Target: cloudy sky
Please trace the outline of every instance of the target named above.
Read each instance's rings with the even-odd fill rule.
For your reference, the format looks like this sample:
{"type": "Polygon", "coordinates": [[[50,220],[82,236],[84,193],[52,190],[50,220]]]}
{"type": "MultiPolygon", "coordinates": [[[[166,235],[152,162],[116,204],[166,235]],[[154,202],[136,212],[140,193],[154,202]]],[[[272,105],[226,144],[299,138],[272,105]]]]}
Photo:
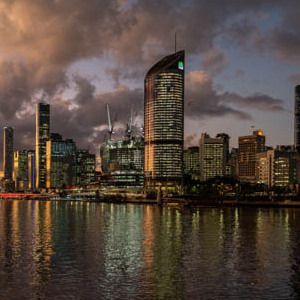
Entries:
{"type": "Polygon", "coordinates": [[[293,143],[293,88],[300,80],[300,1],[294,0],[131,0],[0,0],[0,126],[14,126],[16,148],[34,148],[35,120],[35,102],[43,101],[51,103],[51,132],[61,132],[65,138],[74,138],[79,146],[97,152],[107,130],[105,104],[109,102],[116,127],[119,131],[128,118],[131,106],[134,110],[135,123],[138,127],[142,122],[143,98],[143,82],[145,73],[157,60],[174,51],[174,33],[177,32],[178,49],[186,49],[185,133],[187,145],[196,144],[202,131],[214,135],[219,132],[230,133],[232,146],[236,145],[238,136],[250,133],[252,126],[264,129],[269,145],[293,143]]]}

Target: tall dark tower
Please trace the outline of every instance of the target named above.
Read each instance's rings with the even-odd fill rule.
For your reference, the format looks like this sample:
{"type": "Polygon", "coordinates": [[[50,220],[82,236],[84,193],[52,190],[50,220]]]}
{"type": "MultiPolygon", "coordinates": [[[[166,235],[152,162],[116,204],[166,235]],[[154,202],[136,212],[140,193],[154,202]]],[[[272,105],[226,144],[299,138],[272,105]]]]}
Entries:
{"type": "Polygon", "coordinates": [[[146,190],[154,190],[159,188],[163,190],[175,192],[181,190],[181,185],[183,173],[183,150],[184,128],[184,51],[180,51],[165,57],[153,66],[148,72],[145,78],[144,103],[144,134],[145,138],[144,147],[144,177],[146,190]]]}
{"type": "Polygon", "coordinates": [[[295,113],[294,120],[294,145],[295,147],[299,152],[300,148],[300,85],[297,85],[295,88],[295,106],[294,115],[295,113]]]}
{"type": "Polygon", "coordinates": [[[38,103],[36,107],[36,156],[35,154],[36,162],[36,188],[46,188],[46,143],[50,137],[50,104],[38,103]]]}
{"type": "Polygon", "coordinates": [[[13,157],[14,151],[13,147],[14,131],[12,127],[4,127],[3,130],[3,164],[4,178],[10,180],[12,180],[13,170],[13,157]]]}

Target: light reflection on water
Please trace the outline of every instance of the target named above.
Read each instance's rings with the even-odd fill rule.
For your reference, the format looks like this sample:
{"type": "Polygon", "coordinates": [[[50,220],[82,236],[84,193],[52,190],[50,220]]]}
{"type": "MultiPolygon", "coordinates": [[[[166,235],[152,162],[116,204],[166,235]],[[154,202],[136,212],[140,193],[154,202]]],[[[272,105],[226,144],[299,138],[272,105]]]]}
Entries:
{"type": "Polygon", "coordinates": [[[180,210],[146,205],[122,205],[75,202],[0,201],[0,299],[233,299],[267,299],[274,298],[279,299],[300,298],[300,209],[206,208],[180,210]]]}

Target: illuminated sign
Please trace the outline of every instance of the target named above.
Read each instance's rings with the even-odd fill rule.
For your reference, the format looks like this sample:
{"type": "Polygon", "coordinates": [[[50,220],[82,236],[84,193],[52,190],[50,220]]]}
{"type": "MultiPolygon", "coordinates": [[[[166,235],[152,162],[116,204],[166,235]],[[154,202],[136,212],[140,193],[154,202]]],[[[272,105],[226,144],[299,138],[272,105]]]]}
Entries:
{"type": "Polygon", "coordinates": [[[183,61],[179,61],[178,64],[178,69],[183,70],[184,70],[184,65],[183,61]]]}
{"type": "Polygon", "coordinates": [[[259,136],[263,136],[263,131],[261,130],[259,130],[258,133],[259,136]]]}

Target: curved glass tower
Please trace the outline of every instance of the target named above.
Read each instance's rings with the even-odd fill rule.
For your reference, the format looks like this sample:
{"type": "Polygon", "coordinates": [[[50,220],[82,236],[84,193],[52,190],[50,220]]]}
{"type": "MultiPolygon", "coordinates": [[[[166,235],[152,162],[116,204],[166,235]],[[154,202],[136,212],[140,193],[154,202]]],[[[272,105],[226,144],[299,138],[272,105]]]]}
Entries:
{"type": "Polygon", "coordinates": [[[145,138],[144,169],[145,190],[153,190],[158,189],[177,192],[181,189],[183,169],[183,148],[184,126],[184,51],[180,51],[165,57],[153,66],[148,72],[145,78],[144,109],[144,134],[145,138]]]}
{"type": "Polygon", "coordinates": [[[43,103],[38,103],[36,107],[36,150],[35,154],[36,164],[35,163],[36,169],[36,186],[38,189],[42,188],[46,188],[46,144],[50,137],[50,105],[43,103]]]}

